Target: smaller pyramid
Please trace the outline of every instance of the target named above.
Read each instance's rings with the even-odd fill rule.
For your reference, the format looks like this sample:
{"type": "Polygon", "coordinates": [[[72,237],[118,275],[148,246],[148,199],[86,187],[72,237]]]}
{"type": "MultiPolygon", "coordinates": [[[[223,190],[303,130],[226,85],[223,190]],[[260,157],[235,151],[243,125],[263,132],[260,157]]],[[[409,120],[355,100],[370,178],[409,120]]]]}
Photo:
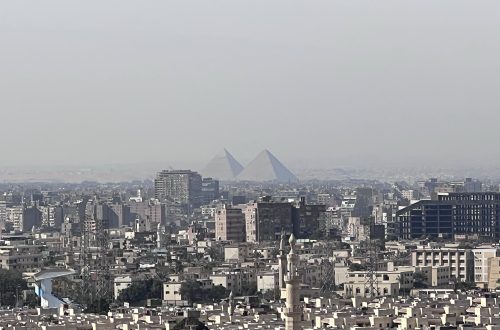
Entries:
{"type": "Polygon", "coordinates": [[[298,180],[296,176],[268,150],[260,152],[254,160],[250,162],[248,166],[238,175],[237,179],[241,181],[250,181],[263,182],[270,181],[286,183],[291,182],[297,182],[298,180]]]}
{"type": "Polygon", "coordinates": [[[226,181],[234,180],[237,175],[243,170],[243,167],[225,148],[221,153],[217,154],[205,167],[200,173],[205,177],[211,177],[215,179],[226,181]]]}

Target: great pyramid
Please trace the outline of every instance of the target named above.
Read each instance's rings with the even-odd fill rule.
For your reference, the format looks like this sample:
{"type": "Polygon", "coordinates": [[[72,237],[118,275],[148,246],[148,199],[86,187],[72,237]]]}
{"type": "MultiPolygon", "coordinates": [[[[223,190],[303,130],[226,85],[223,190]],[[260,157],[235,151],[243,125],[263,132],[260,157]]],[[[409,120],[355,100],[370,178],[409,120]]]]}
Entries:
{"type": "Polygon", "coordinates": [[[243,167],[225,148],[221,153],[217,154],[205,167],[200,173],[205,177],[211,177],[215,179],[226,181],[234,180],[237,175],[243,170],[243,167]]]}
{"type": "Polygon", "coordinates": [[[252,181],[261,182],[270,181],[287,183],[288,182],[296,182],[298,181],[297,177],[270,152],[267,150],[262,150],[253,161],[252,160],[236,178],[240,181],[252,181]]]}

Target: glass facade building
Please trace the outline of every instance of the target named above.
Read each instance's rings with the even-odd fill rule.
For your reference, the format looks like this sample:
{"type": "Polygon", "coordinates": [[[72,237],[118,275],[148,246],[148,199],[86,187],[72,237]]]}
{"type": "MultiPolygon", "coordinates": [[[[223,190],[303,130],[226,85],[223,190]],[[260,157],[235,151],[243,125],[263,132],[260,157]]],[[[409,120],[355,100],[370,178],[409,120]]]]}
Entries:
{"type": "Polygon", "coordinates": [[[474,237],[500,238],[500,193],[444,193],[438,195],[438,200],[422,200],[400,210],[396,213],[400,239],[412,239],[428,237],[432,237],[453,238],[457,236],[474,237]]]}

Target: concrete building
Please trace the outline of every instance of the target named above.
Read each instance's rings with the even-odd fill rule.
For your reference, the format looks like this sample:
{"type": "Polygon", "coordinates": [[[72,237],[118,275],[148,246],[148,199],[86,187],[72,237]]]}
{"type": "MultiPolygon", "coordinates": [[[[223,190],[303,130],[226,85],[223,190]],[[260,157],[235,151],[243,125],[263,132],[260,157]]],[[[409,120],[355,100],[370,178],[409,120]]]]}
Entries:
{"type": "Polygon", "coordinates": [[[140,202],[130,201],[128,204],[129,212],[129,223],[137,218],[146,219],[155,226],[158,224],[162,224],[162,225],[166,223],[166,211],[165,206],[166,205],[157,200],[153,199],[140,202]]]}
{"type": "Polygon", "coordinates": [[[219,185],[219,181],[212,178],[203,178],[202,181],[202,205],[207,205],[214,201],[215,200],[220,199],[219,185]]]}
{"type": "Polygon", "coordinates": [[[488,288],[489,282],[489,259],[497,257],[500,257],[500,250],[498,247],[488,246],[481,246],[476,248],[472,249],[472,251],[474,258],[474,281],[478,287],[483,289],[488,288]]]}
{"type": "Polygon", "coordinates": [[[199,207],[201,205],[202,197],[202,180],[201,175],[190,170],[165,170],[158,173],[155,182],[155,198],[161,201],[165,200],[169,202],[178,204],[184,207],[187,212],[190,213],[192,209],[199,207]]]}
{"type": "Polygon", "coordinates": [[[113,281],[113,287],[114,299],[117,300],[119,296],[121,291],[131,286],[133,282],[132,277],[131,275],[125,275],[121,276],[116,276],[113,281]]]}
{"type": "Polygon", "coordinates": [[[420,272],[424,274],[427,279],[426,283],[428,287],[437,287],[437,288],[450,286],[452,282],[451,272],[449,266],[424,266],[420,267],[415,267],[415,272],[420,272]]]}
{"type": "Polygon", "coordinates": [[[293,205],[290,203],[276,202],[272,202],[270,198],[263,198],[262,200],[256,203],[247,204],[245,211],[245,215],[246,227],[248,231],[248,241],[251,242],[276,241],[280,238],[282,230],[288,233],[293,233],[293,205]]]}
{"type": "Polygon", "coordinates": [[[0,246],[0,268],[10,270],[15,270],[21,272],[31,271],[38,269],[42,266],[43,262],[42,253],[42,246],[36,245],[30,245],[20,244],[18,245],[4,245],[0,246]]]}
{"type": "Polygon", "coordinates": [[[457,281],[468,282],[474,281],[474,256],[471,250],[459,248],[455,243],[443,246],[418,246],[416,250],[412,252],[412,266],[418,267],[427,266],[446,266],[450,267],[451,277],[457,281]]]}
{"type": "Polygon", "coordinates": [[[348,273],[348,278],[346,283],[344,283],[344,293],[346,297],[363,297],[367,298],[375,296],[398,296],[402,292],[408,292],[412,289],[414,268],[406,266],[408,267],[396,267],[390,270],[384,271],[377,271],[374,275],[373,282],[376,284],[374,288],[377,292],[372,293],[369,283],[369,274],[365,271],[352,271],[348,273]]]}
{"type": "MultiPolygon", "coordinates": [[[[279,274],[276,272],[262,272],[257,274],[257,291],[261,293],[264,293],[268,291],[274,291],[279,288],[279,274]]],[[[281,297],[276,297],[276,299],[280,298],[281,297]]]]}
{"type": "Polygon", "coordinates": [[[224,206],[218,208],[215,218],[216,232],[216,239],[218,240],[238,242],[244,242],[246,238],[245,225],[245,217],[241,209],[235,208],[228,208],[224,206]]]}
{"type": "Polygon", "coordinates": [[[131,217],[130,212],[130,207],[127,205],[119,203],[114,203],[110,205],[110,214],[109,227],[112,228],[119,228],[126,225],[126,226],[130,225],[130,221],[131,217]]]}
{"type": "Polygon", "coordinates": [[[163,302],[169,305],[183,306],[187,305],[187,301],[183,299],[183,297],[181,293],[181,289],[182,283],[180,282],[166,282],[164,283],[163,284],[163,302]]]}
{"type": "Polygon", "coordinates": [[[297,206],[293,208],[293,219],[294,235],[298,238],[308,238],[314,235],[318,235],[320,232],[324,233],[326,229],[326,206],[319,204],[306,204],[305,197],[301,197],[299,202],[297,206]]]}
{"type": "Polygon", "coordinates": [[[488,259],[488,289],[491,290],[495,290],[500,287],[500,257],[493,257],[488,259]]]}
{"type": "Polygon", "coordinates": [[[229,245],[224,247],[224,258],[226,262],[243,262],[248,256],[248,246],[245,244],[238,244],[236,245],[229,245]]]}

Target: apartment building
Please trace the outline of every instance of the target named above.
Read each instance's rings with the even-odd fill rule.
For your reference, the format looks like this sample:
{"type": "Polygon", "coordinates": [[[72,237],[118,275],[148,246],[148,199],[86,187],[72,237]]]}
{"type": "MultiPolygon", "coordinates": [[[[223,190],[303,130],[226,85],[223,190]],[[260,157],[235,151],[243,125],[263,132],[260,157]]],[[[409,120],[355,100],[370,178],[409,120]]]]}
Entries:
{"type": "Polygon", "coordinates": [[[468,282],[474,281],[474,255],[471,249],[467,249],[459,248],[457,244],[448,244],[444,246],[418,246],[417,249],[412,252],[412,266],[416,267],[429,266],[449,266],[452,279],[456,279],[457,281],[468,282]]]}

